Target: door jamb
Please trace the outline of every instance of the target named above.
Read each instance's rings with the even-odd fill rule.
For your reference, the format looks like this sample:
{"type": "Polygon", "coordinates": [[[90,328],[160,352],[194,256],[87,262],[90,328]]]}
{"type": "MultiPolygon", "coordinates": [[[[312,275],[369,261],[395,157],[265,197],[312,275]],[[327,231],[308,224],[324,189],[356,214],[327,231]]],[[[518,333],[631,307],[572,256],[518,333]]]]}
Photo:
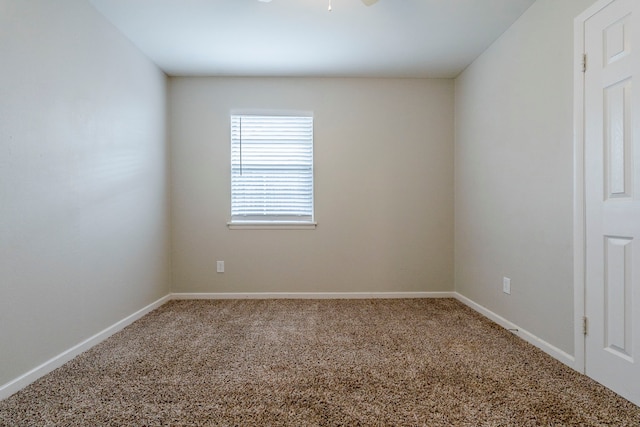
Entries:
{"type": "Polygon", "coordinates": [[[585,193],[585,167],[584,150],[585,146],[584,123],[584,108],[585,74],[583,66],[585,47],[585,27],[586,21],[615,0],[599,0],[586,10],[575,18],[574,23],[574,195],[573,199],[574,209],[573,233],[574,255],[574,369],[582,373],[586,373],[586,354],[585,350],[586,338],[583,328],[583,321],[585,314],[586,292],[586,216],[585,193]]]}

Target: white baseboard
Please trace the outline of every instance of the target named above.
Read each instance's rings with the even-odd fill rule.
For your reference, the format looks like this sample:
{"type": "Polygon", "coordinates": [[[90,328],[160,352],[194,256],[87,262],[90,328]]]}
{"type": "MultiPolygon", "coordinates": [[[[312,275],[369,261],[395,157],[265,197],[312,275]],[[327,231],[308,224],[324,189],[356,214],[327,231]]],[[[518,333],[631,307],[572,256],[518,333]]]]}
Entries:
{"type": "Polygon", "coordinates": [[[119,331],[170,300],[209,299],[386,299],[413,298],[454,298],[507,329],[516,330],[515,334],[558,360],[575,369],[575,358],[493,312],[456,292],[326,292],[322,293],[292,292],[274,292],[272,293],[172,293],[154,302],[89,338],[15,379],[5,384],[0,387],[0,401],[6,398],[50,372],[119,331]]]}
{"type": "Polygon", "coordinates": [[[259,292],[257,293],[175,293],[171,294],[172,299],[178,300],[197,299],[389,299],[412,298],[456,298],[456,292],[323,292],[319,293],[313,292],[273,292],[269,293],[259,292]]]}
{"type": "Polygon", "coordinates": [[[493,312],[485,307],[458,293],[455,293],[455,298],[464,304],[488,318],[504,328],[509,330],[521,338],[558,360],[572,368],[575,369],[575,357],[541,339],[533,334],[493,312]]]}
{"type": "Polygon", "coordinates": [[[145,315],[159,307],[170,300],[171,295],[167,295],[141,309],[100,332],[72,347],[6,384],[0,386],[0,401],[8,397],[71,360],[80,354],[101,342],[145,315]]]}
{"type": "Polygon", "coordinates": [[[389,299],[408,298],[455,298],[455,292],[357,292],[343,293],[339,292],[319,293],[293,292],[275,292],[271,293],[173,293],[161,298],[100,332],[72,347],[6,384],[0,386],[0,400],[5,399],[43,376],[60,367],[75,357],[106,339],[160,306],[173,299],[179,300],[196,299],[362,299],[385,298],[389,299]]]}

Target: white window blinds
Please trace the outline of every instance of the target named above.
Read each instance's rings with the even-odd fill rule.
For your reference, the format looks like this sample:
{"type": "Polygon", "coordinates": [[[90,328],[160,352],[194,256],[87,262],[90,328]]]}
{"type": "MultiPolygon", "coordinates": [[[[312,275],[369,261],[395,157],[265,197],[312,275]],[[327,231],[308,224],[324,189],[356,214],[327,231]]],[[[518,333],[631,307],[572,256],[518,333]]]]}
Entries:
{"type": "Polygon", "coordinates": [[[283,223],[313,223],[313,117],[301,116],[231,115],[231,219],[232,223],[252,222],[283,223]]]}

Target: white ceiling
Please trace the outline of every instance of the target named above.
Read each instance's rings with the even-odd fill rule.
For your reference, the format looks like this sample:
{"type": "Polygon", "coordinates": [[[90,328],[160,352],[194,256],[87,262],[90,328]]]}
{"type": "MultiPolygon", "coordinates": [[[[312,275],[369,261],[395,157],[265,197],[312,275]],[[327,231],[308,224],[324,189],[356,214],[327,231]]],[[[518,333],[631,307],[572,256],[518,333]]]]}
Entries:
{"type": "Polygon", "coordinates": [[[332,0],[333,10],[327,11],[329,0],[273,0],[269,3],[252,0],[90,0],[93,5],[153,61],[169,75],[260,76],[360,76],[383,77],[455,77],[507,29],[535,0],[380,0],[378,4],[366,8],[359,0],[332,0]]]}

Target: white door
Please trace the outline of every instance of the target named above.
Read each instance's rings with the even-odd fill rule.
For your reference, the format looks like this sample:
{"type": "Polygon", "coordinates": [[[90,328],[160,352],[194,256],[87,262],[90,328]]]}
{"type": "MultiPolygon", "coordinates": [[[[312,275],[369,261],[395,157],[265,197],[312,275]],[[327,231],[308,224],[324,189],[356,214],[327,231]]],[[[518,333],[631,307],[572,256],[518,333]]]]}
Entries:
{"type": "Polygon", "coordinates": [[[588,322],[588,332],[585,339],[585,373],[636,404],[640,404],[640,0],[616,0],[585,21],[585,39],[586,63],[584,99],[585,107],[585,185],[586,219],[585,312],[588,322]]]}

